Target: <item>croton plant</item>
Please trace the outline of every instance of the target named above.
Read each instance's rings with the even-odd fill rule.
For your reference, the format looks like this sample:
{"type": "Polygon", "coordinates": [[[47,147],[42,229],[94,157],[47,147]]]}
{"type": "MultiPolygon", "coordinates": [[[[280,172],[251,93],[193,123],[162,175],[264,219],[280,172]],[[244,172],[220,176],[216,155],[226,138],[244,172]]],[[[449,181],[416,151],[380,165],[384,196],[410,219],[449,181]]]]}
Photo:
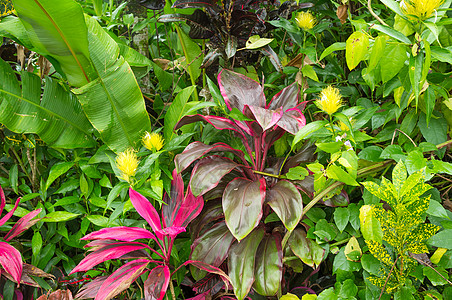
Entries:
{"type": "MultiPolygon", "coordinates": [[[[218,130],[229,130],[241,139],[245,150],[236,149],[222,142],[208,145],[198,141],[188,145],[184,152],[175,157],[176,170],[180,173],[191,167],[190,188],[195,197],[203,197],[208,201],[204,210],[194,223],[191,229],[194,240],[192,247],[191,259],[200,260],[217,267],[227,264],[235,295],[239,299],[246,298],[252,287],[256,293],[266,296],[274,296],[281,288],[284,252],[291,251],[296,254],[302,252],[299,248],[308,243],[305,232],[301,229],[291,236],[296,240],[289,240],[286,250],[285,245],[290,234],[297,226],[302,216],[303,210],[302,194],[303,184],[285,179],[288,170],[303,162],[312,161],[314,157],[312,148],[305,149],[303,153],[295,155],[289,159],[276,159],[269,157],[269,148],[286,133],[295,134],[306,125],[306,120],[302,112],[307,102],[300,102],[300,92],[296,83],[290,85],[279,92],[267,103],[263,88],[259,83],[243,75],[225,69],[219,73],[218,80],[221,93],[229,110],[239,110],[244,116],[240,121],[218,116],[191,115],[183,117],[176,126],[176,129],[193,122],[202,121],[209,123],[218,130]],[[212,154],[214,151],[223,155],[212,154]]],[[[323,257],[324,252],[321,248],[313,261],[312,266],[319,264],[323,257]]],[[[195,279],[199,280],[206,274],[201,270],[191,269],[195,279]]],[[[219,290],[221,283],[218,277],[218,285],[210,283],[212,295],[219,290]]]]}

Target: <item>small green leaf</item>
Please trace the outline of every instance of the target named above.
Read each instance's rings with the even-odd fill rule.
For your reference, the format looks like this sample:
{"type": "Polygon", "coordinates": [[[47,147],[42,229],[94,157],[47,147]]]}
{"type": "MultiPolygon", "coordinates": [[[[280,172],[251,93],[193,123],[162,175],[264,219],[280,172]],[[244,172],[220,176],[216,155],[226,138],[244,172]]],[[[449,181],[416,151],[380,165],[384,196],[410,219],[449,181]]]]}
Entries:
{"type": "Polygon", "coordinates": [[[427,242],[429,245],[443,248],[452,249],[452,238],[451,240],[452,233],[452,229],[447,229],[441,231],[435,235],[430,238],[427,242]]]}
{"type": "Polygon", "coordinates": [[[363,60],[368,51],[369,43],[369,37],[365,33],[359,32],[355,32],[349,36],[346,42],[346,60],[348,68],[352,70],[363,60]]]}
{"type": "Polygon", "coordinates": [[[344,207],[338,207],[340,208],[336,208],[334,214],[334,219],[335,223],[341,233],[344,230],[349,221],[350,215],[348,208],[344,207]]]}
{"type": "Polygon", "coordinates": [[[355,178],[354,178],[348,173],[341,168],[335,165],[331,165],[327,168],[326,172],[328,177],[344,183],[348,185],[356,186],[360,185],[357,183],[355,178]]]}
{"type": "Polygon", "coordinates": [[[319,82],[319,80],[316,73],[311,65],[306,65],[302,68],[301,72],[302,71],[303,76],[307,77],[317,82],[319,82]]]}
{"type": "Polygon", "coordinates": [[[319,59],[319,61],[321,60],[332,53],[336,51],[343,50],[347,49],[346,48],[346,43],[340,42],[336,42],[324,50],[321,55],[319,59]]]}
{"type": "Polygon", "coordinates": [[[64,211],[56,211],[48,214],[41,220],[44,222],[62,222],[74,219],[75,218],[81,214],[77,214],[64,211]]]}
{"type": "Polygon", "coordinates": [[[292,142],[292,149],[294,149],[297,144],[302,140],[306,138],[308,135],[313,133],[321,128],[323,128],[327,123],[327,121],[316,121],[306,124],[304,127],[298,131],[294,138],[292,142]]]}
{"type": "Polygon", "coordinates": [[[255,49],[261,48],[269,44],[273,41],[273,39],[265,38],[260,38],[259,35],[254,35],[250,37],[249,38],[246,43],[246,49],[252,50],[255,49]]]}
{"type": "Polygon", "coordinates": [[[363,205],[360,209],[360,214],[359,214],[361,229],[362,234],[366,241],[369,240],[373,240],[381,243],[383,237],[383,233],[380,224],[376,218],[373,212],[373,207],[369,205],[363,205]]]}
{"type": "Polygon", "coordinates": [[[74,162],[61,162],[63,163],[58,163],[52,166],[52,167],[49,173],[49,176],[46,182],[45,189],[46,191],[54,181],[60,176],[69,171],[69,170],[74,164],[74,162]]]}
{"type": "Polygon", "coordinates": [[[38,257],[37,256],[40,252],[43,244],[42,237],[39,231],[38,231],[36,232],[35,232],[32,238],[32,252],[34,257],[38,257]]]}

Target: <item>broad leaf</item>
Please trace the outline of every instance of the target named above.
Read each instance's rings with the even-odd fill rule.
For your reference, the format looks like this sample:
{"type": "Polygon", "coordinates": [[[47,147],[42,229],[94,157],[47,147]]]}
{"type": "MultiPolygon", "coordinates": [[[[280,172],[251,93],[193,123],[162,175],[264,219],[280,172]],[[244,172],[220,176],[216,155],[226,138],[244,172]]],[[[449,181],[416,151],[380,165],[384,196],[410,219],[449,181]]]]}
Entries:
{"type": "Polygon", "coordinates": [[[383,233],[379,222],[375,216],[373,212],[373,207],[369,205],[363,205],[360,209],[360,213],[359,215],[361,228],[360,229],[362,233],[365,240],[373,240],[381,243],[383,237],[383,233]]]}
{"type": "Polygon", "coordinates": [[[5,235],[4,240],[8,241],[17,236],[32,226],[41,219],[40,218],[36,219],[34,219],[41,211],[41,209],[37,209],[29,213],[17,221],[9,232],[5,235]]]}
{"type": "Polygon", "coordinates": [[[266,187],[265,180],[261,178],[261,180],[253,181],[243,178],[236,178],[228,184],[224,192],[222,202],[226,223],[229,229],[236,239],[241,240],[245,237],[258,225],[262,215],[262,207],[266,193],[265,189],[266,187]]]}
{"type": "Polygon", "coordinates": [[[140,259],[129,262],[122,266],[112,274],[104,281],[97,294],[95,300],[107,300],[111,299],[129,287],[130,285],[137,277],[141,275],[146,266],[148,265],[149,261],[144,259],[140,259]]]}
{"type": "Polygon", "coordinates": [[[206,271],[210,273],[219,275],[222,279],[228,289],[231,280],[227,274],[222,270],[218,268],[205,263],[206,262],[191,260],[189,260],[185,262],[180,266],[188,265],[188,264],[192,265],[201,270],[206,271]]]}
{"type": "Polygon", "coordinates": [[[21,254],[18,250],[7,243],[3,242],[0,242],[0,265],[7,273],[11,275],[14,280],[19,284],[21,279],[22,274],[22,270],[23,266],[21,254]]]}
{"type": "Polygon", "coordinates": [[[359,32],[355,32],[346,40],[346,60],[348,68],[352,70],[363,60],[365,56],[368,51],[369,43],[369,37],[365,33],[359,32]]]}
{"type": "Polygon", "coordinates": [[[157,266],[151,270],[147,279],[144,283],[144,292],[145,300],[162,300],[164,297],[169,284],[170,279],[171,275],[168,266],[157,266]]]}
{"type": "Polygon", "coordinates": [[[83,11],[80,5],[74,1],[59,1],[57,2],[49,0],[13,0],[13,4],[20,19],[26,28],[30,40],[37,52],[58,63],[55,67],[60,67],[72,85],[79,87],[89,82],[96,77],[94,70],[90,62],[90,54],[88,49],[87,28],[85,23],[83,11]]]}
{"type": "Polygon", "coordinates": [[[295,229],[292,233],[288,241],[289,246],[293,253],[305,263],[315,269],[316,269],[323,259],[325,254],[325,250],[321,247],[314,241],[307,238],[304,229],[295,229]]]}
{"type": "Polygon", "coordinates": [[[174,128],[181,118],[185,115],[188,108],[188,101],[190,97],[197,87],[191,86],[180,91],[175,98],[165,115],[165,126],[163,130],[166,142],[171,141],[176,135],[174,131],[174,128]]]}
{"type": "Polygon", "coordinates": [[[145,130],[150,131],[150,121],[145,106],[141,91],[129,65],[119,53],[119,48],[117,44],[92,17],[85,17],[88,25],[88,33],[90,56],[96,71],[98,78],[74,91],[82,105],[84,111],[90,121],[99,132],[102,139],[113,151],[119,152],[136,145],[140,141],[145,130]]]}
{"type": "Polygon", "coordinates": [[[237,132],[241,135],[243,136],[243,132],[242,130],[243,128],[238,126],[232,121],[228,119],[223,117],[214,116],[192,115],[188,115],[190,116],[185,116],[178,122],[174,128],[174,130],[176,130],[185,125],[190,124],[194,122],[200,121],[204,121],[207,122],[217,129],[222,130],[232,130],[237,132]]]}
{"type": "Polygon", "coordinates": [[[156,239],[154,235],[146,229],[138,227],[134,227],[120,226],[121,227],[104,228],[95,232],[93,232],[81,238],[81,240],[95,240],[102,239],[113,240],[117,240],[129,242],[139,239],[151,239],[155,240],[156,239]]]}
{"type": "Polygon", "coordinates": [[[258,228],[247,236],[245,239],[240,242],[233,245],[230,250],[228,263],[229,275],[234,288],[234,292],[238,299],[241,300],[245,298],[249,292],[255,279],[255,258],[257,249],[265,233],[264,228],[258,228]]]}
{"type": "Polygon", "coordinates": [[[265,236],[259,245],[256,253],[255,270],[254,272],[255,276],[255,281],[253,287],[260,295],[267,296],[274,296],[280,288],[283,272],[283,253],[281,247],[281,239],[278,233],[275,235],[271,235],[265,236]]]}
{"type": "Polygon", "coordinates": [[[164,236],[160,234],[161,229],[162,230],[160,218],[156,210],[150,202],[143,196],[139,193],[130,188],[129,189],[129,193],[130,199],[134,207],[137,211],[148,223],[158,238],[162,240],[164,236]]]}
{"type": "Polygon", "coordinates": [[[192,191],[194,196],[199,196],[216,187],[223,176],[224,176],[240,165],[227,158],[218,156],[210,156],[202,159],[197,163],[192,172],[190,183],[190,187],[192,191]]]}
{"type": "Polygon", "coordinates": [[[41,79],[36,75],[23,71],[21,74],[21,86],[9,64],[0,59],[0,122],[12,131],[22,133],[36,133],[47,145],[62,148],[92,147],[95,143],[91,136],[92,126],[86,118],[79,103],[73,95],[65,89],[60,84],[50,77],[46,78],[46,84],[44,88],[44,92],[41,98],[41,79]]]}
{"type": "MultiPolygon", "coordinates": [[[[234,240],[234,238],[228,229],[224,221],[218,223],[198,237],[192,244],[192,251],[190,255],[190,259],[200,261],[218,268],[221,265],[228,255],[229,249],[234,240]]],[[[201,279],[205,274],[205,272],[194,268],[190,268],[195,281],[201,279]]]]}

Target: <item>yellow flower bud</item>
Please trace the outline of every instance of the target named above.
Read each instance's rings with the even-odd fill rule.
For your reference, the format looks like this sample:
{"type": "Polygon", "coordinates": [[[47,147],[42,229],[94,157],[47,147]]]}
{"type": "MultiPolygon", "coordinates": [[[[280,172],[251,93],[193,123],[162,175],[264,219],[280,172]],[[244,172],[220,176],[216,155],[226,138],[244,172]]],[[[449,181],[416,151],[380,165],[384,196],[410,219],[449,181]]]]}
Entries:
{"type": "Polygon", "coordinates": [[[129,182],[130,177],[134,176],[136,173],[137,168],[139,163],[139,161],[133,149],[128,149],[123,152],[119,153],[116,159],[116,165],[118,169],[119,169],[121,173],[121,177],[125,180],[129,182]]]}
{"type": "Polygon", "coordinates": [[[432,16],[435,11],[444,3],[444,0],[402,0],[400,4],[401,9],[404,14],[411,20],[424,20],[432,16]]]}
{"type": "Polygon", "coordinates": [[[146,132],[146,133],[142,140],[143,145],[148,149],[154,152],[158,151],[162,148],[164,144],[164,140],[162,136],[160,134],[156,133],[153,132],[153,133],[146,132]]]}
{"type": "Polygon", "coordinates": [[[315,26],[316,22],[316,20],[314,16],[308,11],[309,12],[299,12],[296,17],[296,22],[299,27],[304,30],[308,30],[313,28],[315,26]]]}
{"type": "Polygon", "coordinates": [[[331,115],[337,111],[342,105],[342,99],[340,94],[339,89],[335,88],[331,86],[329,86],[327,87],[321,91],[320,95],[320,99],[316,100],[315,104],[316,102],[317,107],[329,115],[331,115]]]}

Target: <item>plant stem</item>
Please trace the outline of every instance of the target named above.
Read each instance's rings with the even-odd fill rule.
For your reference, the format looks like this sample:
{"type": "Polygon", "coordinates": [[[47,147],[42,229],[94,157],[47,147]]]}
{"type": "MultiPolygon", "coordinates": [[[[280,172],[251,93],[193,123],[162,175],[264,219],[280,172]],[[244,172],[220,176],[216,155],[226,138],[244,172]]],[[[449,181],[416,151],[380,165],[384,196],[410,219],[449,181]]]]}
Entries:
{"type": "Polygon", "coordinates": [[[169,281],[170,289],[172,297],[172,300],[176,300],[176,299],[173,283],[171,279],[169,281]]]}
{"type": "Polygon", "coordinates": [[[395,266],[397,262],[400,257],[401,256],[398,256],[391,269],[385,282],[379,297],[378,300],[380,300],[383,294],[388,281],[395,266]]]}
{"type": "Polygon", "coordinates": [[[17,152],[14,148],[15,147],[12,147],[10,148],[14,155],[16,159],[22,170],[25,174],[29,180],[31,183],[32,181],[32,179],[26,169],[22,161],[17,152]]]}
{"type": "Polygon", "coordinates": [[[253,170],[253,173],[262,175],[276,178],[280,179],[282,177],[279,175],[277,175],[264,172],[256,170],[253,170]]]}
{"type": "Polygon", "coordinates": [[[368,0],[368,9],[372,16],[377,20],[383,25],[388,26],[378,15],[376,15],[371,6],[371,0],[368,0]]]}

